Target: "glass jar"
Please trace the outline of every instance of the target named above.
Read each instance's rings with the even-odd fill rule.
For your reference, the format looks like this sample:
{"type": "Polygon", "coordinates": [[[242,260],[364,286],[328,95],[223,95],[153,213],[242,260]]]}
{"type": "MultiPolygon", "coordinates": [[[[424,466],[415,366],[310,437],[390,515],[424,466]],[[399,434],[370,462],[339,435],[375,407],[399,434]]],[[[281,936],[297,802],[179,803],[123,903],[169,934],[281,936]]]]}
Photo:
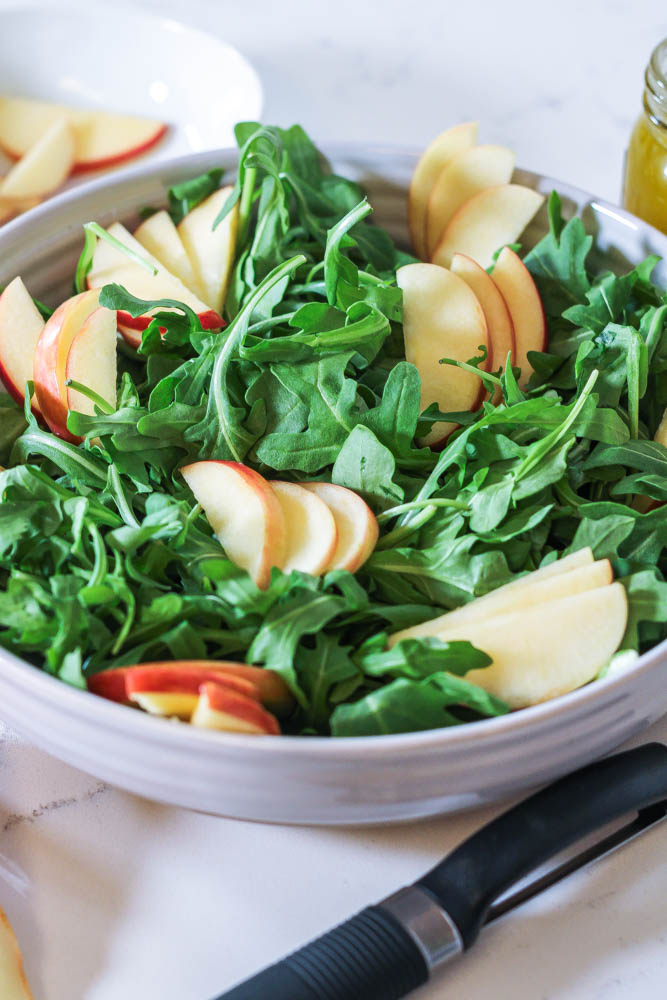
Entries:
{"type": "Polygon", "coordinates": [[[645,75],[645,86],[643,98],[643,111],[637,121],[631,136],[626,159],[624,186],[624,207],[667,234],[667,37],[653,50],[645,75]]]}

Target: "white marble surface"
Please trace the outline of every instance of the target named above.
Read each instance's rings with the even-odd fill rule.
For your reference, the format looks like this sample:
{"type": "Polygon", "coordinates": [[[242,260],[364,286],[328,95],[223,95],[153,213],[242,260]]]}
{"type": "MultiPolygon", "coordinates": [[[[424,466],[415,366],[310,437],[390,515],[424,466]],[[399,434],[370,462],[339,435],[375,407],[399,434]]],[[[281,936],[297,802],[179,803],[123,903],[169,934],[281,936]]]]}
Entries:
{"type": "MultiPolygon", "coordinates": [[[[334,831],[261,826],[196,815],[152,804],[107,787],[5,734],[0,746],[0,899],[20,937],[35,1000],[204,1000],[362,906],[416,877],[485,819],[491,811],[392,829],[334,831]]],[[[593,0],[546,5],[536,0],[455,4],[442,0],[336,0],[335,5],[301,0],[227,2],[145,0],[145,5],[220,33],[248,54],[262,75],[267,93],[266,118],[281,123],[300,121],[320,140],[349,139],[420,145],[450,122],[478,116],[484,138],[513,145],[521,164],[567,180],[613,200],[618,197],[624,144],[638,108],[643,68],[652,45],[667,33],[667,17],[662,0],[641,0],[631,12],[625,0],[593,0]]],[[[664,995],[667,970],[667,866],[664,862],[665,830],[659,828],[609,859],[576,876],[489,930],[472,953],[419,995],[426,1000],[451,994],[471,1000],[651,1000],[664,995]]],[[[667,741],[667,721],[649,735],[667,741]]]]}

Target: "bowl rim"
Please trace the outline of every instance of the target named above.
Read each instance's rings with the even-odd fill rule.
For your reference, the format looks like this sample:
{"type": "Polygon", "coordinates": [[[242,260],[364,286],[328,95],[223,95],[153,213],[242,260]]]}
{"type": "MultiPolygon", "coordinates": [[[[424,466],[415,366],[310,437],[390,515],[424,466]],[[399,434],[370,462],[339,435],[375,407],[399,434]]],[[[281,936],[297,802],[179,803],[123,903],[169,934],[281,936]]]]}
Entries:
{"type": "MultiPolygon", "coordinates": [[[[432,747],[456,746],[488,736],[497,738],[536,727],[564,714],[572,717],[577,711],[619,693],[639,676],[667,663],[667,642],[666,638],[623,669],[553,699],[500,716],[454,726],[403,733],[346,737],[281,735],[279,739],[205,730],[155,717],[74,687],[33,665],[5,648],[0,647],[0,663],[24,685],[58,703],[64,712],[78,717],[86,704],[88,720],[138,739],[142,738],[193,753],[205,748],[209,751],[243,750],[263,754],[331,756],[335,760],[359,755],[384,757],[388,749],[424,751],[432,747]],[[140,720],[138,729],[133,720],[140,720]]],[[[0,248],[8,236],[28,235],[29,230],[75,203],[110,188],[125,188],[136,181],[182,170],[186,173],[207,169],[208,160],[220,164],[239,158],[236,147],[221,147],[162,160],[142,163],[88,181],[61,193],[0,228],[0,248]]],[[[645,231],[665,242],[667,259],[667,236],[625,210],[569,183],[527,169],[517,168],[524,176],[610,215],[619,222],[637,231],[645,231]]],[[[420,152],[417,148],[383,143],[323,142],[317,146],[330,158],[385,156],[416,159],[420,152]]]]}

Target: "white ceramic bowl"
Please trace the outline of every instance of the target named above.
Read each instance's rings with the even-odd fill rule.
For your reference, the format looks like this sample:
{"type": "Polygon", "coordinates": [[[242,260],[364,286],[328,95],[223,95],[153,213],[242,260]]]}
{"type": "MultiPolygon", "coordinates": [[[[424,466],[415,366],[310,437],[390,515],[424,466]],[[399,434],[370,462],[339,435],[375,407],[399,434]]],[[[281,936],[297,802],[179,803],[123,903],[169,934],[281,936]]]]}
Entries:
{"type": "MultiPolygon", "coordinates": [[[[82,2],[60,7],[21,2],[20,6],[0,9],[0,93],[52,101],[72,106],[135,114],[167,121],[170,127],[165,137],[143,157],[155,160],[234,144],[233,126],[239,120],[257,120],[262,110],[262,88],[255,70],[237,50],[219,38],[166,17],[119,3],[103,7],[82,2]]],[[[72,177],[69,186],[90,180],[91,173],[72,177]]],[[[123,163],[111,169],[124,169],[123,163]]]]}
{"type": "MultiPolygon", "coordinates": [[[[558,776],[605,753],[651,724],[667,711],[667,641],[641,658],[624,672],[547,703],[500,718],[446,729],[403,735],[348,739],[248,737],[197,730],[182,724],[165,722],[71,688],[4,651],[0,653],[0,716],[26,738],[73,765],[131,791],[158,800],[217,814],[265,821],[312,824],[351,824],[406,820],[471,807],[501,799],[558,776]]],[[[224,151],[205,153],[166,164],[151,164],[65,194],[9,225],[0,234],[0,285],[20,273],[34,294],[54,303],[68,294],[81,239],[80,224],[94,218],[106,224],[117,218],[134,223],[139,207],[162,202],[167,185],[220,164],[234,171],[235,153],[224,151]]],[[[637,261],[651,251],[667,257],[667,238],[621,210],[552,179],[518,171],[518,179],[546,193],[555,187],[562,193],[567,212],[582,211],[606,262],[637,261]]],[[[338,146],[328,152],[336,170],[363,182],[376,209],[376,218],[400,240],[406,239],[405,192],[415,160],[412,154],[376,147],[371,150],[338,146]]],[[[529,244],[544,232],[545,216],[539,216],[524,241],[529,244]]],[[[667,280],[664,262],[660,277],[667,280]]]]}

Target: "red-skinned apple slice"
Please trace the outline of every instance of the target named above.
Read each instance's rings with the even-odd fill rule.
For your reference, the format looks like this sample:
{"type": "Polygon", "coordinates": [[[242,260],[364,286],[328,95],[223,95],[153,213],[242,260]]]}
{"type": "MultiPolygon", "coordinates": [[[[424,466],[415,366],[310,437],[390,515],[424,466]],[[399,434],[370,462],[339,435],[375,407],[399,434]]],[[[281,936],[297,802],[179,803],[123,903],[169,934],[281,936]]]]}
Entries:
{"type": "Polygon", "coordinates": [[[445,166],[456,154],[474,145],[477,139],[478,123],[462,123],[448,129],[435,138],[424,151],[417,164],[411,180],[408,201],[408,215],[411,241],[416,255],[421,258],[426,257],[426,215],[428,201],[434,184],[438,175],[445,166]]]}
{"type": "Polygon", "coordinates": [[[286,530],[286,548],[284,557],[280,566],[285,574],[295,570],[319,576],[327,568],[335,552],[337,543],[337,531],[335,519],[327,504],[314,493],[296,484],[280,481],[271,481],[270,485],[282,509],[286,530]]]}
{"type": "MultiPolygon", "coordinates": [[[[505,368],[509,355],[514,363],[516,351],[513,324],[505,301],[488,273],[470,257],[456,253],[452,260],[451,271],[467,283],[476,296],[483,310],[488,330],[490,362],[488,370],[493,371],[505,368]]],[[[492,401],[497,404],[502,396],[502,391],[497,388],[492,401]]]]}
{"type": "Polygon", "coordinates": [[[494,253],[502,246],[516,242],[523,231],[544,202],[544,196],[529,188],[514,184],[505,184],[485,189],[464,203],[452,217],[432,256],[432,262],[444,267],[449,267],[454,253],[459,252],[471,257],[485,268],[491,265],[494,253]]]}
{"type": "Polygon", "coordinates": [[[134,692],[130,699],[130,704],[138,706],[146,713],[162,717],[175,718],[185,721],[189,721],[198,704],[199,697],[197,693],[148,691],[134,692]]]}
{"type": "Polygon", "coordinates": [[[69,174],[73,164],[74,142],[70,126],[65,118],[56,119],[36,143],[11,169],[0,184],[0,198],[22,201],[45,196],[58,188],[69,174]]]}
{"type": "Polygon", "coordinates": [[[474,146],[459,153],[446,164],[436,179],[429,198],[426,213],[426,255],[431,257],[452,217],[464,203],[481,191],[510,181],[514,167],[515,155],[510,149],[496,145],[474,146]]]}
{"type": "Polygon", "coordinates": [[[216,669],[215,665],[186,669],[181,669],[177,663],[138,665],[129,670],[126,677],[126,688],[128,696],[132,701],[135,694],[146,692],[181,693],[198,694],[201,684],[211,681],[227,686],[232,690],[261,702],[261,691],[251,680],[216,669]]]}
{"type": "Polygon", "coordinates": [[[220,312],[224,303],[228,280],[235,253],[238,212],[238,202],[214,230],[214,223],[232,191],[232,187],[224,187],[215,192],[185,216],[178,227],[178,232],[194,268],[198,286],[203,292],[203,297],[215,311],[220,312]]]}
{"type": "Polygon", "coordinates": [[[0,102],[0,145],[13,157],[18,159],[34,146],[55,120],[64,117],[70,122],[74,136],[74,172],[78,172],[107,167],[139,155],[154,146],[166,132],[167,125],[156,120],[101,111],[83,111],[52,103],[23,98],[1,97],[0,102]]]}
{"type": "Polygon", "coordinates": [[[260,735],[280,735],[280,728],[276,718],[251,698],[232,692],[224,686],[209,682],[201,685],[199,701],[191,719],[193,726],[222,731],[260,735]]]}
{"type": "MultiPolygon", "coordinates": [[[[118,283],[139,299],[150,300],[169,298],[186,304],[198,314],[203,327],[207,329],[219,329],[223,324],[222,318],[201,300],[174,275],[165,268],[118,222],[107,228],[110,235],[153,265],[157,272],[153,274],[104,240],[98,240],[87,281],[89,288],[100,288],[109,283],[118,283]]],[[[141,331],[151,323],[151,317],[147,315],[134,318],[125,313],[118,313],[118,322],[122,335],[135,347],[141,342],[141,331]]]]}
{"type": "Polygon", "coordinates": [[[0,997],[4,1000],[33,1000],[33,995],[28,985],[25,973],[22,956],[15,933],[4,911],[0,908],[0,997]]]}
{"type": "Polygon", "coordinates": [[[192,263],[177,229],[168,213],[162,210],[149,217],[134,231],[134,238],[161,264],[187,287],[202,299],[206,297],[198,282],[192,263]]]}
{"type": "Polygon", "coordinates": [[[190,661],[159,661],[104,670],[88,678],[88,689],[95,694],[117,702],[124,703],[129,701],[128,679],[135,671],[149,668],[155,670],[170,671],[175,677],[191,674],[201,677],[204,672],[208,675],[215,675],[215,680],[224,683],[227,678],[232,677],[247,681],[259,692],[261,701],[274,713],[281,715],[289,713],[294,706],[294,699],[286,684],[276,672],[268,669],[231,661],[194,660],[190,661]]]}
{"type": "Polygon", "coordinates": [[[339,485],[323,482],[300,483],[300,485],[315,494],[324,501],[333,515],[337,531],[337,544],[333,555],[325,568],[325,572],[337,569],[342,569],[352,573],[356,572],[370,556],[377,542],[379,531],[377,519],[365,501],[355,492],[339,485]]]}
{"type": "Polygon", "coordinates": [[[37,342],[34,357],[34,379],[36,396],[42,414],[53,433],[67,441],[73,442],[77,440],[67,429],[68,391],[65,385],[68,355],[73,341],[89,317],[99,306],[99,290],[91,290],[72,297],[59,306],[47,321],[37,342]]]}
{"type": "Polygon", "coordinates": [[[508,247],[504,247],[499,256],[493,269],[491,277],[502,295],[512,319],[515,338],[515,352],[513,364],[522,370],[518,385],[523,388],[528,382],[533,370],[527,356],[529,351],[544,352],[547,344],[547,331],[545,315],[541,299],[531,274],[516,253],[508,247]]]}
{"type": "Polygon", "coordinates": [[[271,487],[262,476],[241,463],[208,460],[194,463],[181,469],[181,473],[202,508],[218,539],[232,561],[248,572],[258,587],[264,589],[269,585],[272,566],[282,566],[285,554],[287,528],[281,505],[271,487]]]}
{"type": "MultiPolygon", "coordinates": [[[[403,323],[406,359],[417,367],[421,378],[421,410],[435,402],[443,412],[475,410],[481,403],[485,389],[478,376],[454,366],[439,364],[441,358],[450,358],[465,362],[477,355],[481,346],[487,347],[486,371],[489,364],[487,327],[482,309],[475,295],[464,281],[449,271],[432,264],[408,264],[397,271],[397,282],[403,291],[403,323]]],[[[423,443],[430,444],[441,443],[455,428],[455,424],[435,423],[423,443]]]]}
{"type": "MultiPolygon", "coordinates": [[[[45,324],[41,316],[20,277],[16,277],[4,290],[0,296],[0,377],[7,391],[20,406],[24,403],[26,382],[34,379],[34,358],[36,346],[45,324]]],[[[33,397],[32,406],[34,413],[39,413],[39,403],[33,397]]]]}
{"type": "MultiPolygon", "coordinates": [[[[100,307],[92,312],[73,340],[66,360],[66,381],[71,380],[86,386],[98,395],[114,409],[116,408],[117,356],[117,335],[116,318],[113,311],[100,307]]],[[[95,414],[95,404],[89,397],[68,385],[65,403],[68,410],[91,415],[95,414]]]]}

